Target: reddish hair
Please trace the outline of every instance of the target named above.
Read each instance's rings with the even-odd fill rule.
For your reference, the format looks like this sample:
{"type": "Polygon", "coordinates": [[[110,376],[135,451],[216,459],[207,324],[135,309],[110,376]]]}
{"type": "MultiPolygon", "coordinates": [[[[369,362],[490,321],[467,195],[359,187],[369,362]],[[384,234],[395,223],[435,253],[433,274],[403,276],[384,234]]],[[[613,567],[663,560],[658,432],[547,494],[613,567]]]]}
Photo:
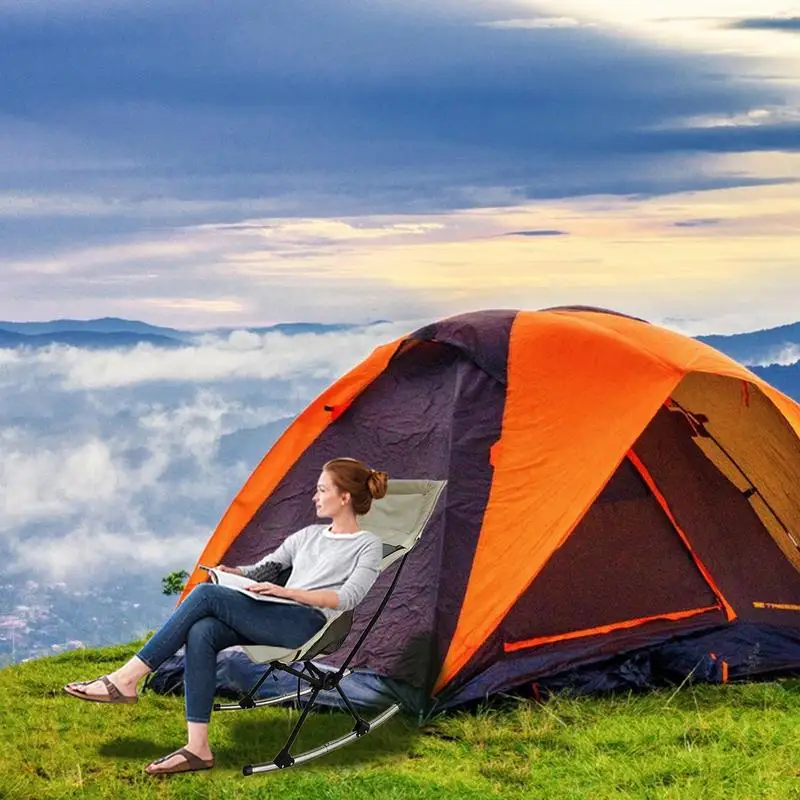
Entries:
{"type": "Polygon", "coordinates": [[[351,500],[355,514],[360,516],[366,514],[370,510],[372,499],[379,499],[385,496],[388,488],[388,473],[368,468],[363,462],[356,459],[348,458],[337,458],[327,462],[322,469],[329,473],[334,484],[340,492],[348,492],[351,496],[351,500]]]}

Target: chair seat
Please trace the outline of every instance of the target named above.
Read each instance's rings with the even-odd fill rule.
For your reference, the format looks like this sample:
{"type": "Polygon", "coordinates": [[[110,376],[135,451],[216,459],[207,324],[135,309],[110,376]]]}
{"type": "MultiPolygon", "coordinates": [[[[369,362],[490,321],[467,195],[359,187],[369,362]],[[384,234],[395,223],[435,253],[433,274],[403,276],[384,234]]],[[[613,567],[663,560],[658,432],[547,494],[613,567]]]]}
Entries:
{"type": "Polygon", "coordinates": [[[293,657],[301,651],[297,647],[289,649],[264,645],[254,645],[252,646],[243,646],[242,649],[254,663],[265,663],[275,661],[286,661],[288,664],[299,659],[293,657]]]}

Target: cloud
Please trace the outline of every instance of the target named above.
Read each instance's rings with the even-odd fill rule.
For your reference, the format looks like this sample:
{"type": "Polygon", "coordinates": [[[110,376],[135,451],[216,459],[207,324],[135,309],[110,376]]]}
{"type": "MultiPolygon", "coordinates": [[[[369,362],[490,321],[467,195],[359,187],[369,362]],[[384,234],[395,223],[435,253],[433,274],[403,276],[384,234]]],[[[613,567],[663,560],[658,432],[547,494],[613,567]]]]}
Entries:
{"type": "Polygon", "coordinates": [[[595,27],[596,23],[585,22],[572,17],[532,17],[528,18],[518,18],[479,23],[480,26],[504,30],[525,29],[531,30],[544,29],[565,29],[583,27],[595,27]]]}
{"type": "Polygon", "coordinates": [[[725,26],[731,29],[744,30],[780,31],[794,33],[800,32],[800,16],[787,16],[785,17],[759,17],[745,18],[730,22],[725,26]]]}
{"type": "Polygon", "coordinates": [[[679,220],[672,223],[673,227],[684,228],[701,228],[719,225],[724,220],[717,218],[700,218],[696,219],[691,219],[679,220]]]}
{"type": "Polygon", "coordinates": [[[796,151],[799,129],[788,84],[744,78],[751,66],[730,56],[687,53],[600,26],[576,25],[578,11],[528,17],[513,3],[482,4],[241,0],[235,13],[209,0],[170,0],[154,5],[97,1],[65,3],[33,2],[18,14],[0,5],[0,180],[0,225],[7,290],[0,299],[0,316],[40,317],[116,315],[138,317],[154,315],[186,328],[226,318],[245,324],[284,319],[402,318],[435,315],[445,306],[430,292],[411,290],[391,275],[358,272],[359,253],[369,242],[413,250],[417,243],[442,240],[432,215],[477,208],[512,207],[558,198],[656,196],[674,192],[791,181],[794,174],[717,168],[719,153],[796,151]]]}
{"type": "MultiPolygon", "coordinates": [[[[112,219],[122,215],[143,220],[160,219],[165,226],[171,221],[203,218],[209,215],[223,217],[232,212],[238,215],[242,208],[241,201],[220,199],[202,199],[155,197],[115,197],[107,198],[91,194],[73,194],[22,192],[2,192],[0,196],[0,218],[40,218],[57,219],[61,217],[91,217],[97,219],[112,219]]],[[[278,210],[278,205],[274,200],[264,199],[249,199],[247,206],[251,212],[268,213],[278,210]]]]}
{"type": "Polygon", "coordinates": [[[306,255],[311,247],[335,253],[350,245],[358,245],[373,240],[388,243],[405,243],[428,237],[444,228],[444,223],[415,218],[379,218],[372,215],[358,218],[279,218],[249,219],[234,223],[212,223],[163,229],[149,232],[149,236],[69,249],[59,253],[6,261],[7,270],[20,274],[87,274],[99,267],[113,266],[124,270],[126,280],[144,280],[157,271],[179,272],[185,276],[185,269],[201,255],[206,257],[221,254],[232,257],[239,251],[251,257],[254,252],[260,257],[286,258],[301,253],[306,255]]]}
{"type": "MultiPolygon", "coordinates": [[[[60,537],[36,537],[12,542],[10,550],[13,561],[10,572],[16,576],[33,576],[48,583],[63,582],[74,588],[87,586],[100,587],[106,582],[119,581],[124,574],[156,572],[159,576],[192,565],[196,559],[206,531],[198,526],[177,535],[157,535],[150,531],[131,531],[121,534],[117,523],[99,524],[90,521],[79,523],[60,537]]],[[[119,597],[119,601],[142,599],[140,593],[126,597],[119,597]]]]}
{"type": "MultiPolygon", "coordinates": [[[[433,318],[482,306],[585,304],[651,308],[649,314],[683,316],[683,298],[669,298],[672,287],[696,281],[702,303],[692,313],[710,313],[713,295],[699,286],[708,282],[758,294],[772,315],[796,280],[785,238],[795,217],[797,187],[779,176],[798,173],[799,156],[772,154],[724,157],[711,164],[696,160],[696,179],[729,173],[737,183],[753,183],[753,188],[619,198],[610,195],[436,214],[317,218],[248,218],[237,223],[214,223],[151,233],[149,238],[114,243],[104,264],[101,245],[49,253],[44,261],[50,295],[42,293],[42,275],[36,258],[13,261],[15,293],[0,297],[0,318],[14,318],[23,304],[42,319],[65,314],[77,317],[108,315],[144,319],[174,327],[196,327],[257,325],[294,320],[361,324],[372,320],[433,318]],[[767,283],[761,259],[767,259],[782,276],[767,283]],[[720,224],[700,227],[696,220],[721,219],[720,224]],[[563,235],[519,235],[538,231],[560,231],[563,235]],[[736,246],[722,246],[722,237],[737,237],[736,246]],[[181,247],[160,247],[172,235],[181,247]],[[585,296],[602,288],[604,295],[591,301],[585,296]],[[538,259],[532,265],[529,250],[535,244],[538,259]]],[[[235,367],[251,375],[262,368],[258,357],[217,355],[189,367],[199,378],[235,367]]],[[[681,164],[663,166],[662,181],[680,180],[681,164]]],[[[110,368],[103,357],[92,371],[96,381],[110,368]]],[[[164,375],[144,364],[142,374],[164,375]]],[[[138,375],[139,359],[132,359],[132,375],[138,375]]]]}
{"type": "Polygon", "coordinates": [[[752,108],[738,114],[718,115],[708,114],[695,116],[683,120],[680,125],[664,126],[664,130],[687,129],[703,130],[713,128],[747,128],[762,127],[771,128],[796,125],[800,124],[800,111],[795,105],[782,105],[752,108]]]}
{"type": "Polygon", "coordinates": [[[207,240],[197,237],[190,239],[177,230],[157,239],[129,242],[90,248],[84,248],[68,253],[66,257],[38,258],[32,263],[28,261],[11,261],[6,264],[11,271],[28,272],[33,270],[41,274],[75,273],[77,266],[85,273],[89,268],[117,263],[142,262],[155,262],[162,261],[171,263],[192,257],[201,252],[207,252],[213,245],[207,240]]]}
{"type": "Polygon", "coordinates": [[[766,366],[777,365],[788,366],[800,362],[800,344],[794,343],[787,343],[782,346],[774,350],[755,363],[759,366],[766,366]]]}
{"type": "Polygon", "coordinates": [[[536,237],[545,237],[564,236],[569,235],[566,231],[551,229],[542,229],[538,230],[530,230],[514,231],[503,234],[503,235],[508,236],[536,237]]]}
{"type": "Polygon", "coordinates": [[[239,301],[230,299],[173,298],[142,298],[142,302],[163,309],[199,311],[204,313],[221,314],[228,314],[243,311],[243,306],[239,301]]]}
{"type": "MultiPolygon", "coordinates": [[[[165,206],[200,221],[204,206],[236,204],[242,217],[249,202],[274,201],[292,214],[304,207],[316,214],[336,203],[339,213],[453,208],[482,202],[463,193],[470,188],[521,187],[527,197],[547,195],[557,176],[565,175],[573,193],[594,193],[614,175],[621,190],[637,181],[659,190],[659,172],[654,161],[646,171],[621,156],[617,164],[607,160],[619,132],[650,140],[649,130],[666,119],[703,113],[734,114],[754,105],[786,100],[778,87],[746,85],[725,76],[727,62],[658,49],[559,17],[496,19],[503,3],[483,10],[477,5],[335,3],[307,0],[238,3],[236,15],[207,0],[191,3],[173,0],[149,8],[109,4],[104,15],[64,15],[55,19],[11,16],[0,33],[1,105],[9,121],[0,168],[14,197],[45,197],[69,184],[81,197],[103,197],[107,205],[99,211],[107,227],[113,226],[108,207],[165,206]]],[[[661,138],[645,149],[656,156],[674,152],[669,139],[661,138]]],[[[42,201],[29,212],[39,214],[60,204],[42,201]]],[[[685,172],[684,185],[694,186],[692,172],[685,172]]],[[[25,213],[25,204],[16,199],[16,213],[25,213]]]]}
{"type": "Polygon", "coordinates": [[[25,451],[17,449],[20,433],[13,430],[2,432],[3,456],[0,466],[0,528],[9,530],[20,522],[60,516],[70,511],[106,503],[119,490],[119,480],[112,463],[111,455],[107,444],[91,436],[75,447],[61,447],[53,451],[25,451]]]}
{"type": "Polygon", "coordinates": [[[332,380],[352,367],[374,347],[407,331],[405,325],[388,323],[333,336],[326,334],[302,334],[287,336],[281,333],[257,334],[245,331],[234,331],[224,337],[205,335],[196,344],[173,350],[166,350],[143,343],[129,350],[87,350],[55,344],[31,356],[26,366],[37,368],[56,378],[64,391],[110,389],[152,382],[210,383],[227,380],[289,380],[309,374],[320,380],[332,380]]]}
{"type": "Polygon", "coordinates": [[[63,316],[66,303],[72,316],[91,316],[91,306],[102,305],[102,314],[151,319],[154,313],[182,327],[207,327],[217,324],[214,317],[242,325],[304,318],[319,321],[362,323],[378,318],[419,317],[433,314],[430,300],[420,293],[409,290],[385,291],[393,276],[373,271],[367,274],[359,266],[359,253],[371,247],[397,249],[425,241],[443,240],[449,235],[449,221],[407,216],[315,219],[253,218],[234,223],[216,223],[147,232],[147,236],[122,238],[15,259],[7,258],[5,267],[15,286],[13,296],[0,296],[0,318],[16,318],[21,307],[37,308],[36,316],[48,318],[63,316]],[[48,293],[41,293],[43,275],[47,278],[48,293]]]}
{"type": "MultiPolygon", "coordinates": [[[[281,417],[280,404],[273,401],[273,409],[247,407],[216,389],[201,388],[187,394],[186,388],[165,395],[152,391],[131,403],[132,393],[117,394],[103,401],[88,392],[68,399],[52,385],[38,390],[49,397],[39,408],[27,414],[25,427],[0,429],[4,457],[0,463],[0,531],[11,534],[28,525],[63,522],[67,524],[84,518],[115,525],[122,536],[125,530],[153,521],[153,514],[159,506],[161,515],[175,496],[198,503],[219,496],[214,482],[216,449],[224,434],[281,417]],[[71,407],[71,424],[66,429],[48,432],[42,428],[40,414],[60,404],[71,407]],[[174,472],[175,465],[180,463],[182,471],[174,472]]],[[[9,410],[13,404],[5,397],[9,410]]]]}
{"type": "Polygon", "coordinates": [[[261,229],[261,233],[268,238],[296,243],[311,243],[316,244],[357,241],[367,239],[377,239],[395,237],[420,236],[443,228],[441,223],[406,222],[375,225],[366,220],[364,224],[358,225],[342,220],[328,219],[286,221],[264,225],[261,229]]]}

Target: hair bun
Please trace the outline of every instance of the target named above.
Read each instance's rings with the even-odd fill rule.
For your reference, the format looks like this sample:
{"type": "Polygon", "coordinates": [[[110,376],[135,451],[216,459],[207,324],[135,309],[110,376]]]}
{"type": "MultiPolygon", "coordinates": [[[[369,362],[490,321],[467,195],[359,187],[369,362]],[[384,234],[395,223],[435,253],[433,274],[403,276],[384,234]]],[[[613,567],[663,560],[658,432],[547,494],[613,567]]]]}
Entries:
{"type": "Polygon", "coordinates": [[[381,471],[370,469],[367,478],[367,487],[372,498],[375,499],[381,499],[386,495],[388,488],[388,473],[381,471]]]}

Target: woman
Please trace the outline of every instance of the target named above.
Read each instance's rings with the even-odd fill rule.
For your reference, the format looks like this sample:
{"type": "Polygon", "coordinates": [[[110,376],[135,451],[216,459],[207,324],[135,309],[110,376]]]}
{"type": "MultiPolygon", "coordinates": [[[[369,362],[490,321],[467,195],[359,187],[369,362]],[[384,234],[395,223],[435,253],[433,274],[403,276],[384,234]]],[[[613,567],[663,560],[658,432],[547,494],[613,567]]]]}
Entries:
{"type": "Polygon", "coordinates": [[[373,500],[386,495],[387,473],[375,471],[356,459],[338,458],[324,464],[313,498],[318,518],[331,518],[331,525],[313,524],[289,536],[279,548],[254,565],[219,568],[258,580],[280,568],[293,567],[285,587],[264,581],[248,587],[253,593],[291,600],[295,604],[263,602],[228,587],[212,584],[197,585],[165,624],[134,657],[116,671],[92,681],[71,683],[63,687],[68,694],[84,700],[109,703],[135,703],[137,699],[136,683],[185,644],[185,684],[188,745],[148,765],[144,771],[152,775],[212,768],[214,763],[208,740],[208,726],[214,697],[217,652],[233,645],[258,644],[291,648],[305,643],[331,618],[358,605],[378,576],[382,552],[381,541],[373,534],[361,529],[356,518],[367,513],[373,500]]]}

